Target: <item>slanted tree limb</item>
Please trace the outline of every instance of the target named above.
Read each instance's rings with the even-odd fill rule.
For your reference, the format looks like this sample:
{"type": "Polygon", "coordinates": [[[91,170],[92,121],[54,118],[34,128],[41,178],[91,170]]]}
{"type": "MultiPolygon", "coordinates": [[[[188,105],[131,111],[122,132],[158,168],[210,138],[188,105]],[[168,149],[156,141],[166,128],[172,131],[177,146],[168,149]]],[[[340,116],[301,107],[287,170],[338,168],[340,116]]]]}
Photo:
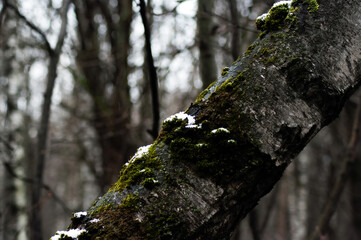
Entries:
{"type": "Polygon", "coordinates": [[[80,239],[180,239],[228,239],[239,220],[245,217],[254,207],[262,196],[268,193],[279,179],[292,158],[296,156],[319,130],[337,117],[345,101],[361,84],[361,54],[359,40],[361,33],[361,2],[357,0],[322,0],[316,1],[294,0],[289,4],[285,3],[274,8],[268,17],[258,20],[257,25],[263,31],[260,37],[248,50],[242,58],[223,70],[222,75],[215,83],[202,92],[195,102],[184,112],[164,120],[160,134],[153,145],[141,148],[122,170],[118,182],[88,210],[87,215],[73,218],[70,227],[82,229],[80,239]]]}
{"type": "Polygon", "coordinates": [[[17,7],[7,1],[5,6],[13,11],[20,19],[24,21],[27,26],[33,31],[40,35],[41,38],[45,47],[45,48],[49,55],[53,55],[54,54],[54,50],[51,46],[47,38],[45,33],[37,26],[32,22],[25,17],[19,10],[17,7]]]}

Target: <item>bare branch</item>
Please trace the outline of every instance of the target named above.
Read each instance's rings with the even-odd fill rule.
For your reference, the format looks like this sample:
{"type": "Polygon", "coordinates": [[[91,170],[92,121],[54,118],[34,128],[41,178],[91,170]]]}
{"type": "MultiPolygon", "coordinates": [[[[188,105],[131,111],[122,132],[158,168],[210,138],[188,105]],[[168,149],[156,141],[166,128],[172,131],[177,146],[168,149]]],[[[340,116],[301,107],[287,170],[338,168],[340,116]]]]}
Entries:
{"type": "Polygon", "coordinates": [[[46,50],[48,51],[49,55],[53,55],[54,54],[54,50],[52,49],[50,44],[44,32],[38,27],[33,23],[26,18],[18,9],[17,7],[9,3],[7,3],[7,7],[13,10],[18,17],[24,21],[26,25],[34,31],[39,34],[44,43],[46,50]]]}
{"type": "MultiPolygon", "coordinates": [[[[35,183],[34,179],[18,175],[12,167],[9,162],[5,161],[4,158],[0,158],[4,166],[4,167],[9,174],[11,176],[24,182],[29,184],[33,184],[35,183]]],[[[40,186],[50,193],[53,199],[62,207],[65,212],[72,212],[73,210],[69,208],[65,202],[55,193],[49,185],[42,183],[42,186],[40,186]]],[[[13,147],[6,141],[3,139],[1,139],[1,143],[7,148],[7,150],[12,152],[13,151],[13,147]]]]}
{"type": "Polygon", "coordinates": [[[5,17],[8,5],[8,4],[7,0],[4,0],[2,10],[1,8],[0,15],[0,31],[1,33],[1,29],[2,27],[3,21],[5,21],[5,17]]]}
{"type": "MultiPolygon", "coordinates": [[[[232,26],[236,23],[234,23],[228,19],[224,17],[214,13],[205,13],[203,14],[208,14],[219,19],[225,23],[229,25],[233,25],[232,26]]],[[[259,33],[259,31],[257,31],[257,30],[253,28],[250,28],[237,24],[234,26],[236,27],[243,30],[255,33],[259,33]]]]}
{"type": "Polygon", "coordinates": [[[63,3],[63,5],[61,11],[61,22],[62,22],[60,30],[58,36],[57,45],[56,43],[55,52],[58,56],[59,55],[65,39],[66,34],[67,22],[68,24],[67,14],[71,1],[72,0],[64,0],[63,3]]]}
{"type": "Polygon", "coordinates": [[[146,54],[149,73],[150,84],[152,100],[153,120],[153,124],[152,129],[150,132],[154,140],[158,136],[159,130],[160,113],[159,108],[158,85],[158,79],[156,69],[154,65],[154,61],[152,53],[151,45],[151,41],[150,30],[147,17],[146,14],[146,7],[145,2],[144,0],[140,0],[140,12],[144,28],[145,34],[145,40],[146,54]]]}

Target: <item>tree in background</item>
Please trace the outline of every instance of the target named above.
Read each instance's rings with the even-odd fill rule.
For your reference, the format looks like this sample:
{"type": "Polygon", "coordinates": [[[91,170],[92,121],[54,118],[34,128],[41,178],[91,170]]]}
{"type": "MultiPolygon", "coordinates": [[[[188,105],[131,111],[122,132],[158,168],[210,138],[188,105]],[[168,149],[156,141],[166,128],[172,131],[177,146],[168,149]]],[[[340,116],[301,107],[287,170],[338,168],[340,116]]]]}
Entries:
{"type": "Polygon", "coordinates": [[[81,80],[83,86],[90,94],[92,101],[93,123],[102,153],[102,171],[100,179],[100,186],[103,192],[116,178],[122,165],[126,162],[131,154],[134,150],[133,141],[129,132],[131,117],[131,104],[129,92],[128,77],[129,71],[128,58],[131,47],[129,41],[132,18],[133,13],[132,6],[132,1],[125,0],[113,1],[113,7],[105,1],[83,1],[79,0],[74,2],[77,21],[77,27],[79,39],[79,45],[76,50],[77,52],[77,63],[85,78],[81,80]],[[104,21],[105,30],[100,28],[100,21],[104,21]]]}
{"type": "Polygon", "coordinates": [[[197,29],[198,31],[197,38],[199,46],[199,59],[200,75],[203,85],[204,89],[217,79],[217,68],[215,56],[215,50],[216,30],[217,26],[213,23],[214,1],[212,0],[198,0],[197,21],[197,29]]]}

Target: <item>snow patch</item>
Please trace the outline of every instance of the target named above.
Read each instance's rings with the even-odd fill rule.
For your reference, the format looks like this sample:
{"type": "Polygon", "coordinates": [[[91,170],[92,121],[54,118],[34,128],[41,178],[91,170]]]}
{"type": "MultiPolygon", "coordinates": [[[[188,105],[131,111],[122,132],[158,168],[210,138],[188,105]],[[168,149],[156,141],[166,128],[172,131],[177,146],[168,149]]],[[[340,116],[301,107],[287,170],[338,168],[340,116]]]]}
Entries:
{"type": "MultiPolygon", "coordinates": [[[[271,9],[278,6],[287,4],[289,9],[291,8],[292,0],[284,0],[286,1],[281,1],[274,3],[272,7],[271,8],[271,9]]],[[[263,21],[268,17],[269,13],[269,10],[268,12],[263,14],[258,17],[257,16],[257,20],[261,20],[263,21]]]]}
{"type": "Polygon", "coordinates": [[[179,119],[183,120],[187,119],[188,123],[188,125],[187,126],[196,124],[195,123],[195,119],[194,117],[183,112],[178,112],[180,113],[177,113],[171,116],[164,120],[164,122],[171,121],[175,119],[179,119]]]}
{"type": "Polygon", "coordinates": [[[261,15],[256,18],[257,20],[261,20],[264,21],[267,17],[269,13],[265,13],[261,15]]]}
{"type": "Polygon", "coordinates": [[[186,128],[198,128],[198,129],[202,128],[202,124],[196,125],[198,124],[193,124],[191,125],[187,125],[186,128]]]}
{"type": "Polygon", "coordinates": [[[219,132],[224,132],[229,133],[231,132],[227,129],[222,127],[220,128],[218,128],[211,131],[211,133],[214,133],[212,134],[219,132]]]}
{"type": "Polygon", "coordinates": [[[151,143],[150,145],[144,146],[138,148],[137,151],[133,157],[126,163],[125,162],[125,166],[126,166],[130,165],[128,164],[133,162],[137,159],[140,158],[146,154],[147,153],[148,153],[150,146],[151,148],[151,143]]]}
{"type": "MultiPolygon", "coordinates": [[[[55,235],[50,238],[50,240],[58,240],[63,236],[70,237],[76,240],[77,240],[79,235],[87,231],[83,229],[71,229],[67,231],[57,231],[55,235]]],[[[75,217],[75,214],[74,215],[75,217]]]]}
{"type": "Polygon", "coordinates": [[[92,223],[96,223],[100,221],[99,219],[93,219],[88,222],[92,223]]]}
{"type": "Polygon", "coordinates": [[[82,216],[86,216],[87,214],[87,212],[85,211],[80,211],[82,212],[78,212],[74,213],[74,217],[77,218],[81,218],[82,216]]]}
{"type": "Polygon", "coordinates": [[[290,9],[291,7],[292,0],[283,0],[285,1],[280,1],[273,4],[272,8],[282,5],[287,4],[290,9]]]}
{"type": "Polygon", "coordinates": [[[172,121],[175,119],[187,120],[187,125],[184,127],[189,128],[196,128],[200,129],[202,126],[202,124],[195,124],[195,119],[194,117],[183,112],[179,112],[165,119],[163,122],[172,121]]]}

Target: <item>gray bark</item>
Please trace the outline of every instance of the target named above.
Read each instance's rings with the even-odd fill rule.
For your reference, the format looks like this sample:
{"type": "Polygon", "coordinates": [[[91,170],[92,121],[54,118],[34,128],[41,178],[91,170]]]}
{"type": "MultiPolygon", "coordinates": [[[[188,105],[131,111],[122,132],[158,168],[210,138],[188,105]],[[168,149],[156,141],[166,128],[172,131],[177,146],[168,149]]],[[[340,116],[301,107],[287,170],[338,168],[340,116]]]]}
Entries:
{"type": "Polygon", "coordinates": [[[103,238],[108,239],[229,239],[238,221],[246,216],[254,207],[262,196],[268,193],[279,179],[292,158],[296,156],[319,130],[337,117],[345,101],[361,84],[361,54],[359,40],[361,33],[361,2],[357,0],[319,0],[319,9],[312,7],[315,1],[293,0],[292,7],[293,13],[278,20],[278,25],[270,24],[242,58],[231,65],[214,84],[204,91],[186,111],[187,115],[180,115],[164,122],[159,136],[153,145],[144,153],[138,152],[123,169],[117,183],[88,210],[88,216],[73,217],[70,228],[84,229],[81,239],[103,238]]]}

